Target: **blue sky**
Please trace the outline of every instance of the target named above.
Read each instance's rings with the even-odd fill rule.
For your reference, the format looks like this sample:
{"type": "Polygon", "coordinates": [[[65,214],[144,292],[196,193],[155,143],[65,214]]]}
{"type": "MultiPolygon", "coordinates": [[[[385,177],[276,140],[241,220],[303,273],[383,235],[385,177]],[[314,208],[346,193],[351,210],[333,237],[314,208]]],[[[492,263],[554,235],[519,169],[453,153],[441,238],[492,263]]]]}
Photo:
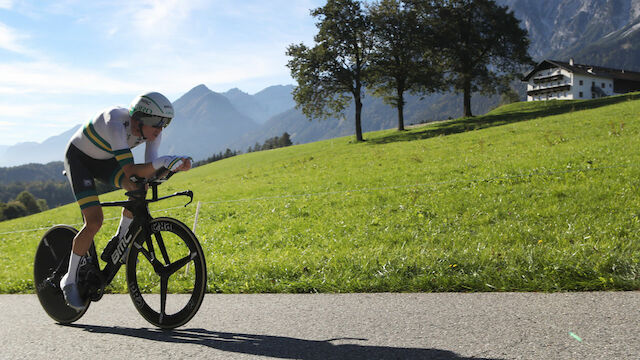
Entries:
{"type": "Polygon", "coordinates": [[[0,0],[0,146],[29,141],[40,142],[86,121],[100,110],[113,105],[127,106],[136,94],[150,90],[162,92],[172,101],[199,84],[204,84],[214,91],[223,92],[235,87],[252,94],[272,85],[292,84],[285,53],[288,44],[303,42],[310,46],[316,32],[315,21],[309,14],[310,10],[324,5],[324,0],[208,0],[167,0],[159,1],[107,0],[103,1],[69,0],[44,1],[0,0]]]}

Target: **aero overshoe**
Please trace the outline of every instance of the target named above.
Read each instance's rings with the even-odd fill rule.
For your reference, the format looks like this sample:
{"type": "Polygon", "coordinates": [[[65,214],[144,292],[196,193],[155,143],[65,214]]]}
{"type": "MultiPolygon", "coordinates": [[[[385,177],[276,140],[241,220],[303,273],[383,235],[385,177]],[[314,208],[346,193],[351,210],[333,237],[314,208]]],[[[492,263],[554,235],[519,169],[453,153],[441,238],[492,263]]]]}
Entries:
{"type": "Polygon", "coordinates": [[[65,285],[62,289],[65,301],[66,301],[67,305],[79,312],[85,309],[85,302],[80,295],[77,285],[78,284],[73,283],[65,285]]]}

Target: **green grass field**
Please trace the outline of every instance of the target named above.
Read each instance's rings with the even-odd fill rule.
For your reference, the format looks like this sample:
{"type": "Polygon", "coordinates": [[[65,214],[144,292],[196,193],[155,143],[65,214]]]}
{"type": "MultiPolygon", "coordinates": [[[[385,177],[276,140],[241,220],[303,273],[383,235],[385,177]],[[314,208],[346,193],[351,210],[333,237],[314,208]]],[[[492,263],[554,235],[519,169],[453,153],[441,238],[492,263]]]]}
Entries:
{"type": "MultiPolygon", "coordinates": [[[[360,292],[640,290],[640,93],[588,101],[556,101],[511,104],[479,117],[430,124],[402,132],[391,130],[365,134],[366,143],[354,143],[350,137],[237,156],[177,175],[159,189],[162,195],[190,188],[197,195],[194,204],[184,208],[180,199],[153,204],[154,216],[174,216],[192,227],[197,201],[202,202],[196,231],[207,257],[210,292],[236,293],[271,292],[360,292]]],[[[72,204],[37,215],[0,223],[0,293],[33,292],[32,263],[36,247],[46,227],[59,223],[81,225],[78,205],[72,204]]],[[[117,210],[107,209],[102,233],[95,242],[102,249],[117,227],[117,210]]],[[[126,292],[123,270],[108,290],[126,292]]],[[[123,191],[102,196],[102,200],[122,199],[123,191]]]]}

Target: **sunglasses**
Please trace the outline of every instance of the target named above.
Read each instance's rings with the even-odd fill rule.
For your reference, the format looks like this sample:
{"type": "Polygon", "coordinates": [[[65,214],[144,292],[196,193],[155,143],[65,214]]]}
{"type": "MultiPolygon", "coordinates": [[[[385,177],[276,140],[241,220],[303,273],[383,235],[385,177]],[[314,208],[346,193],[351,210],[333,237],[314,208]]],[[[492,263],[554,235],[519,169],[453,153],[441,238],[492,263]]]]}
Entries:
{"type": "Polygon", "coordinates": [[[139,119],[141,120],[143,124],[151,126],[155,128],[163,128],[167,127],[170,123],[172,119],[171,118],[156,116],[146,116],[139,119]]]}

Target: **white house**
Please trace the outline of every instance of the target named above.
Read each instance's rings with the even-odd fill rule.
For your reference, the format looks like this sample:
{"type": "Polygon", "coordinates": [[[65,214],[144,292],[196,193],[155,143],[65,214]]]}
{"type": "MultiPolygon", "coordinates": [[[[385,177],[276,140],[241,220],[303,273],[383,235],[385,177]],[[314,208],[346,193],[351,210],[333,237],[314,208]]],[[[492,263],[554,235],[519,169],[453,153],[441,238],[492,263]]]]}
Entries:
{"type": "Polygon", "coordinates": [[[575,64],[572,58],[568,63],[552,60],[545,60],[540,63],[521,80],[527,83],[527,100],[532,101],[556,99],[566,100],[581,99],[591,99],[636,91],[640,91],[640,73],[636,72],[586,65],[575,64]]]}

